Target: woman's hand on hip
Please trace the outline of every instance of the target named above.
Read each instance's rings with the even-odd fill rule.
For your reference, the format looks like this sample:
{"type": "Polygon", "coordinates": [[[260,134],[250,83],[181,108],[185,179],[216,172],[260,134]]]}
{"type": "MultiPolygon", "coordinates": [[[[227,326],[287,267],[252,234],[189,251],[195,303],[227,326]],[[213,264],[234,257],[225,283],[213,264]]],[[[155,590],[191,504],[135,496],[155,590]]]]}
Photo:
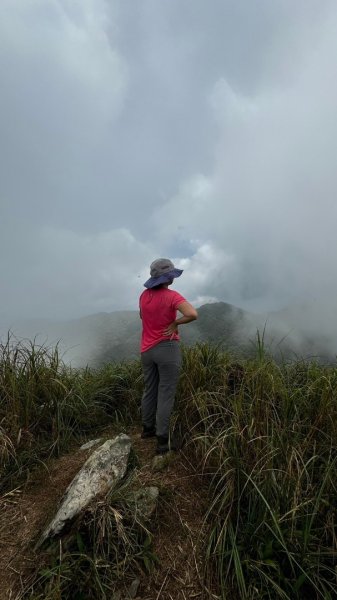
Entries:
{"type": "Polygon", "coordinates": [[[175,320],[164,330],[163,334],[168,337],[173,338],[175,334],[178,334],[178,326],[175,320]]]}

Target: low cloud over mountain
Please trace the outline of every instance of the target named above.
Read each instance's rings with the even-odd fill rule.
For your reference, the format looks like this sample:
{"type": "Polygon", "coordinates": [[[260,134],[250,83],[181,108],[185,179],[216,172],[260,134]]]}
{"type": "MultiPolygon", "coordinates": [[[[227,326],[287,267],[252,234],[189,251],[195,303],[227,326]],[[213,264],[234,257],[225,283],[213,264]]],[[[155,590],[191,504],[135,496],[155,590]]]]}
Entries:
{"type": "MultiPolygon", "coordinates": [[[[200,342],[210,342],[239,356],[256,353],[257,331],[264,342],[267,351],[278,359],[315,358],[325,361],[334,361],[337,353],[337,336],[323,328],[327,315],[321,315],[321,322],[316,307],[312,305],[295,306],[286,310],[267,314],[254,314],[223,302],[202,305],[198,310],[199,320],[179,328],[183,343],[190,345],[200,342]]],[[[64,361],[78,367],[89,365],[95,367],[111,361],[139,358],[139,345],[141,330],[141,323],[138,311],[119,311],[110,313],[101,313],[66,322],[32,321],[18,322],[13,327],[13,334],[23,337],[36,338],[37,342],[52,346],[58,343],[64,361]]],[[[337,308],[330,307],[331,326],[337,321],[337,308]]]]}

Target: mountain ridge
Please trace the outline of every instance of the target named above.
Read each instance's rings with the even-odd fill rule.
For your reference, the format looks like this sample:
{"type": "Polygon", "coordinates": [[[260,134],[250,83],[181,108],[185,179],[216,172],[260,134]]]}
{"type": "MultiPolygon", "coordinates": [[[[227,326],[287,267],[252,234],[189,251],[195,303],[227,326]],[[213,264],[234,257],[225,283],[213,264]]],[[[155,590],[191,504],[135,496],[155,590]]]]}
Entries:
{"type": "MultiPolygon", "coordinates": [[[[331,328],[324,327],[324,320],[317,311],[317,305],[314,309],[293,306],[274,312],[255,314],[223,301],[203,304],[198,309],[198,319],[190,324],[180,326],[181,341],[189,346],[199,342],[211,342],[231,352],[247,355],[252,352],[257,329],[264,338],[265,345],[274,355],[293,356],[299,355],[304,357],[320,355],[324,360],[334,360],[337,349],[337,336],[331,336],[331,328]]],[[[100,312],[61,322],[43,319],[25,320],[18,321],[10,328],[14,335],[31,339],[37,338],[38,343],[54,346],[58,343],[64,361],[78,367],[88,366],[98,367],[107,362],[138,358],[141,329],[141,321],[137,310],[121,310],[109,312],[100,312]]],[[[330,320],[337,318],[337,310],[332,306],[330,320]]]]}

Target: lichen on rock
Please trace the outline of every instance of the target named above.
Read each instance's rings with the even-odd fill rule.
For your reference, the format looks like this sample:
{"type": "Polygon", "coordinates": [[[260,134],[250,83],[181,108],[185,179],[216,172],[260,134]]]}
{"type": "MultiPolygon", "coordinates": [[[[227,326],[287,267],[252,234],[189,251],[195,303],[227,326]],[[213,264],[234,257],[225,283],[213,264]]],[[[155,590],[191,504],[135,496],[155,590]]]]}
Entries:
{"type": "Polygon", "coordinates": [[[66,522],[70,521],[85,508],[96,497],[109,491],[122,479],[126,472],[131,446],[131,442],[130,437],[124,434],[120,434],[111,440],[108,440],[97,449],[93,453],[84,464],[67,489],[55,516],[42,533],[37,545],[38,547],[49,537],[59,534],[63,528],[66,522]]]}

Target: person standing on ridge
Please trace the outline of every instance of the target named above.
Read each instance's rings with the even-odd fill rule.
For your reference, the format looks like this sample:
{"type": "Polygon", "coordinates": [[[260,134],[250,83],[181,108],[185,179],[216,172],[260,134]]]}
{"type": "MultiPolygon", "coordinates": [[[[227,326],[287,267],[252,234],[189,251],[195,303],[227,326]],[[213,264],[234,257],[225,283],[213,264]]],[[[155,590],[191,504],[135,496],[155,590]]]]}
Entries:
{"type": "Polygon", "coordinates": [[[174,404],[175,395],[181,363],[181,352],[179,340],[178,326],[197,319],[197,310],[182,296],[178,292],[168,289],[173,282],[174,278],[180,277],[183,271],[175,268],[170,259],[161,258],[154,261],[150,266],[150,278],[143,284],[147,289],[142,293],[139,300],[140,316],[142,320],[141,353],[141,358],[145,387],[141,407],[143,431],[140,437],[147,438],[157,436],[157,454],[163,454],[174,448],[170,445],[169,436],[169,430],[170,418],[174,404]],[[181,313],[181,317],[177,319],[177,310],[181,313]]]}

